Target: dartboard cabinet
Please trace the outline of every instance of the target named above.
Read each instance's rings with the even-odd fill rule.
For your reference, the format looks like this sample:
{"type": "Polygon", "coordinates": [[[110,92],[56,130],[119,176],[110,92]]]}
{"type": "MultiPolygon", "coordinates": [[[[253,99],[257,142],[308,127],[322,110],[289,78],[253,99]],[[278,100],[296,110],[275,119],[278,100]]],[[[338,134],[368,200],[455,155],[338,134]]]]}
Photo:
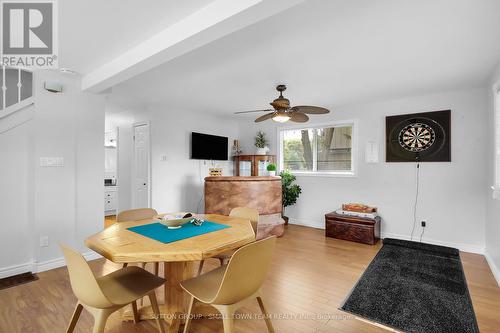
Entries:
{"type": "Polygon", "coordinates": [[[450,124],[451,110],[445,110],[439,111],[390,116],[386,117],[386,162],[451,162],[450,137],[450,124]]]}

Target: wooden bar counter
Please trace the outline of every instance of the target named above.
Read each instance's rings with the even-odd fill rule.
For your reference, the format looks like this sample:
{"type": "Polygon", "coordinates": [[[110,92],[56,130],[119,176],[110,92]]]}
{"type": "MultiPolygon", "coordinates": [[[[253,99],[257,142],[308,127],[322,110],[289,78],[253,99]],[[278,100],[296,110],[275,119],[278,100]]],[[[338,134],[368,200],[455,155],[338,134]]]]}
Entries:
{"type": "Polygon", "coordinates": [[[210,214],[214,214],[229,215],[232,208],[239,207],[248,207],[257,209],[259,213],[259,221],[257,231],[257,239],[265,238],[269,235],[281,236],[284,232],[284,222],[281,217],[282,209],[282,197],[281,178],[268,176],[257,177],[253,176],[245,177],[223,177],[205,177],[205,213],[210,214]]]}

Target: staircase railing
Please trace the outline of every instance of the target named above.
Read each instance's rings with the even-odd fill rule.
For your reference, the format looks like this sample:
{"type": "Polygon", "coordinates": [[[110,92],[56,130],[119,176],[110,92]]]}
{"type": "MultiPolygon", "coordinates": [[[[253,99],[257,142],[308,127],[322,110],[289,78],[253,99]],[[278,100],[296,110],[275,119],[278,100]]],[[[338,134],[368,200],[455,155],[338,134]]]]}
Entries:
{"type": "Polygon", "coordinates": [[[33,82],[33,73],[28,70],[20,68],[12,68],[4,66],[0,64],[0,134],[7,132],[33,119],[34,115],[34,111],[33,82]]]}
{"type": "Polygon", "coordinates": [[[1,86],[0,103],[0,118],[4,117],[31,104],[32,104],[33,88],[33,73],[29,70],[21,68],[13,68],[2,65],[0,79],[1,77],[0,88],[1,86]]]}

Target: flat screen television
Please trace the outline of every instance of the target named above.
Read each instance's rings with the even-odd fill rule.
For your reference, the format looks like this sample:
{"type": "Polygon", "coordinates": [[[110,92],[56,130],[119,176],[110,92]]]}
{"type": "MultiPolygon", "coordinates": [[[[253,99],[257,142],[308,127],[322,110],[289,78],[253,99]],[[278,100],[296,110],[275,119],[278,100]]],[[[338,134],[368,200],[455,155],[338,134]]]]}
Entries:
{"type": "Polygon", "coordinates": [[[228,160],[228,138],[226,137],[204,134],[200,133],[192,132],[191,141],[191,159],[214,160],[228,160]]]}

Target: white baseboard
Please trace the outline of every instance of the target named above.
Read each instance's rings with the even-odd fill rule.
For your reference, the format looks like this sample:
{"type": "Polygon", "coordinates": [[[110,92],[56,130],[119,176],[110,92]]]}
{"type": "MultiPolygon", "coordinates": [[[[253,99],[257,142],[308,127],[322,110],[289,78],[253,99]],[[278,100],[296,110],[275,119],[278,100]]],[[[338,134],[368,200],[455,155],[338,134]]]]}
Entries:
{"type": "Polygon", "coordinates": [[[301,219],[291,218],[290,216],[289,220],[289,224],[291,224],[303,226],[310,227],[318,229],[325,229],[324,224],[324,220],[323,222],[319,222],[314,220],[301,219]]]}
{"type": "MultiPolygon", "coordinates": [[[[66,266],[65,261],[63,257],[58,258],[45,261],[40,263],[30,262],[18,265],[11,266],[3,268],[0,268],[0,279],[24,273],[29,272],[37,273],[61,267],[66,266]]],[[[92,250],[88,252],[83,254],[84,258],[88,261],[98,259],[103,257],[92,250]]]]}
{"type": "MultiPolygon", "coordinates": [[[[62,267],[66,265],[64,257],[54,259],[38,263],[37,262],[35,266],[34,272],[38,273],[53,269],[62,267]]],[[[90,251],[86,253],[83,253],[84,258],[88,261],[97,259],[102,258],[102,256],[92,251],[90,251]]]]}
{"type": "Polygon", "coordinates": [[[500,270],[498,266],[495,263],[493,259],[489,253],[487,249],[486,248],[484,255],[493,274],[495,279],[496,280],[499,287],[500,287],[500,270]]]}
{"type": "Polygon", "coordinates": [[[35,264],[36,268],[35,266],[34,272],[37,273],[46,271],[64,266],[65,264],[64,258],[58,258],[46,261],[45,261],[38,263],[35,264]]]}
{"type": "Polygon", "coordinates": [[[89,252],[83,254],[83,255],[87,261],[89,261],[104,258],[101,255],[93,251],[89,251],[89,252]]]}
{"type": "MultiPolygon", "coordinates": [[[[424,237],[421,242],[432,244],[456,248],[463,252],[473,253],[478,254],[484,255],[485,250],[484,246],[471,244],[450,242],[432,239],[424,237]]],[[[389,233],[381,233],[381,238],[393,238],[406,240],[410,240],[410,237],[405,235],[401,235],[389,233]]],[[[414,237],[412,241],[419,241],[419,237],[414,237]]]]}
{"type": "Polygon", "coordinates": [[[0,279],[16,275],[33,271],[33,262],[29,262],[23,264],[11,266],[3,268],[0,268],[0,279]]]}
{"type": "MultiPolygon", "coordinates": [[[[466,252],[480,254],[485,254],[485,250],[484,246],[471,244],[450,242],[437,240],[424,237],[422,240],[427,243],[450,247],[456,248],[463,252],[466,252]]],[[[319,222],[314,220],[300,219],[293,218],[289,218],[289,223],[292,224],[321,229],[324,229],[324,221],[319,222]]],[[[381,238],[393,238],[406,240],[410,240],[410,237],[406,235],[400,235],[391,233],[387,233],[381,232],[381,238]]],[[[416,240],[414,236],[414,240],[418,241],[418,237],[416,240]]]]}

